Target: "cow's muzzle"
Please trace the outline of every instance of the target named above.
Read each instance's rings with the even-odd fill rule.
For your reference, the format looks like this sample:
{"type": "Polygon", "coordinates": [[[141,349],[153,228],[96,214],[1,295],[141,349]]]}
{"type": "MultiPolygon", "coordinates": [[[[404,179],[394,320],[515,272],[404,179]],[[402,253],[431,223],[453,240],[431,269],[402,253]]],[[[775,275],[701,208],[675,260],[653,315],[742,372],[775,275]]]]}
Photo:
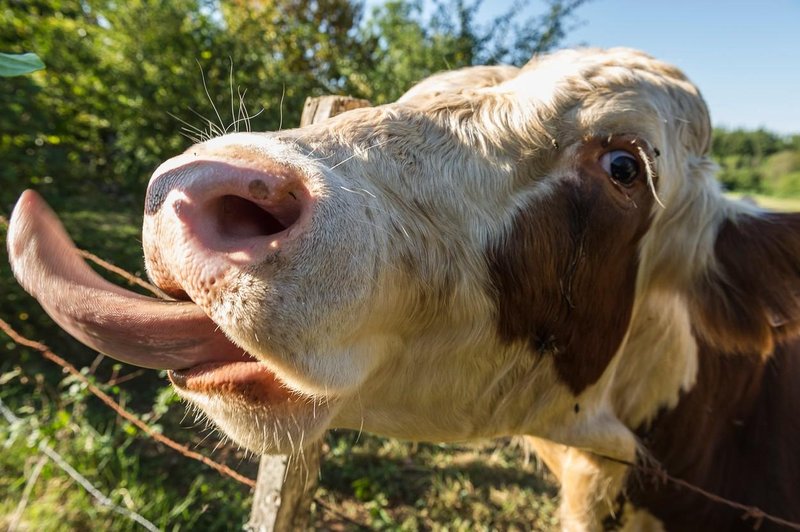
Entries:
{"type": "Polygon", "coordinates": [[[305,184],[302,173],[291,167],[279,164],[255,153],[242,154],[239,148],[235,154],[198,154],[190,152],[169,160],[160,166],[151,178],[146,196],[143,241],[147,268],[153,282],[175,297],[187,296],[202,306],[207,306],[214,294],[230,275],[251,267],[257,267],[291,248],[291,243],[308,229],[315,201],[305,184]]]}

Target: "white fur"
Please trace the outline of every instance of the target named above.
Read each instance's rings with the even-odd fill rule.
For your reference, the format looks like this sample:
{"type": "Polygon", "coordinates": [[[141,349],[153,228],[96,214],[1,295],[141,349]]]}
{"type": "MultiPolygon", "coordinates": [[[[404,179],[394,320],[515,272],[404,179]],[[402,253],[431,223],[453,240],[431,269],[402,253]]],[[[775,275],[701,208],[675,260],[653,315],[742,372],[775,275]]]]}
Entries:
{"type": "Polygon", "coordinates": [[[321,422],[267,405],[243,405],[218,394],[183,393],[236,440],[257,452],[288,446],[273,442],[294,414],[299,425],[292,442],[318,436],[325,427],[350,427],[408,439],[463,440],[514,434],[535,435],[534,446],[563,484],[562,522],[567,530],[594,530],[609,511],[627,473],[623,466],[598,458],[596,453],[633,461],[639,446],[632,431],[693,386],[697,370],[697,355],[682,290],[712,263],[713,238],[720,223],[739,209],[723,200],[707,155],[710,129],[706,108],[696,88],[676,69],[633,50],[570,50],[535,59],[523,69],[469,69],[430,79],[392,105],[349,112],[322,124],[270,135],[236,133],[206,142],[200,149],[222,153],[234,146],[300,170],[318,202],[311,231],[284,250],[289,260],[279,268],[251,265],[228,272],[227,293],[207,304],[209,313],[233,340],[267,363],[288,386],[325,405],[321,422]],[[570,157],[584,137],[616,133],[636,134],[661,151],[653,163],[661,205],[655,204],[651,228],[640,244],[640,266],[633,317],[626,337],[601,379],[576,396],[560,381],[550,358],[533,355],[526,344],[506,345],[497,335],[485,251],[507,237],[516,212],[533,196],[545,197],[572,166],[570,157]],[[539,163],[543,173],[533,182],[521,180],[514,171],[522,160],[539,163]]]}

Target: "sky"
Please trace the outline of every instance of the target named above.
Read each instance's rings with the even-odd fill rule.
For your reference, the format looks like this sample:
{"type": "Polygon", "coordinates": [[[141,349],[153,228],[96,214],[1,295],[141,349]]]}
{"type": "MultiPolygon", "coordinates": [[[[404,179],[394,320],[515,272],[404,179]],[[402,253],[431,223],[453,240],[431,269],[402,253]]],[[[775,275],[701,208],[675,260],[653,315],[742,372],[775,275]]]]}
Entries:
{"type": "MultiPolygon", "coordinates": [[[[577,11],[575,25],[564,42],[564,47],[583,46],[607,47],[622,46],[637,48],[681,68],[700,89],[709,106],[713,123],[718,126],[754,128],[763,127],[782,134],[800,133],[800,0],[591,0],[577,11]]],[[[485,0],[480,17],[486,19],[507,9],[514,0],[485,0]]],[[[531,14],[542,8],[543,2],[532,1],[531,14]]],[[[520,19],[526,18],[526,13],[520,13],[520,19]]]]}
{"type": "MultiPolygon", "coordinates": [[[[761,1],[729,0],[639,0],[593,0],[578,11],[578,27],[568,35],[566,45],[623,46],[638,48],[681,68],[700,89],[710,108],[713,124],[731,127],[757,128],[761,126],[780,133],[800,133],[800,0],[765,0],[761,1]]],[[[489,2],[495,8],[502,1],[489,2]]]]}

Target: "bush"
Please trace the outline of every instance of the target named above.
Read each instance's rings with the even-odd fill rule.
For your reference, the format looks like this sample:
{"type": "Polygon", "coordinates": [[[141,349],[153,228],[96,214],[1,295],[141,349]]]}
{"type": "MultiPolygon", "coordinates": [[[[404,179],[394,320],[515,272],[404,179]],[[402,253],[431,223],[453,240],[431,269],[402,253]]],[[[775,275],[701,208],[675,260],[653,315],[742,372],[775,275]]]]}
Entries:
{"type": "Polygon", "coordinates": [[[782,175],[770,183],[770,187],[767,192],[773,195],[783,197],[800,197],[800,170],[788,173],[782,175]]]}

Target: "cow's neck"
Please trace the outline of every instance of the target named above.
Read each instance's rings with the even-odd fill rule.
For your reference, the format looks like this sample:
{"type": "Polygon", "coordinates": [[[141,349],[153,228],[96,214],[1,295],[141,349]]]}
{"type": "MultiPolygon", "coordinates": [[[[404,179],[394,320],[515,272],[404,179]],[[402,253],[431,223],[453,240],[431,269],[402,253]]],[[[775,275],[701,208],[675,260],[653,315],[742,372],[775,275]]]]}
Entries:
{"type": "Polygon", "coordinates": [[[653,420],[661,410],[675,408],[684,394],[694,386],[698,371],[698,352],[686,303],[678,296],[667,292],[651,293],[637,301],[629,333],[620,353],[607,373],[615,415],[629,428],[635,428],[653,420]]]}
{"type": "MultiPolygon", "coordinates": [[[[800,400],[800,341],[780,345],[768,360],[758,355],[734,355],[722,353],[698,340],[696,381],[692,388],[682,394],[676,406],[664,409],[651,421],[640,426],[638,434],[645,450],[670,474],[724,497],[771,512],[773,508],[795,508],[794,515],[781,517],[800,520],[800,501],[791,500],[791,488],[800,481],[800,420],[796,415],[800,400]]],[[[637,506],[646,508],[666,525],[668,530],[751,529],[754,523],[741,520],[742,513],[670,485],[664,485],[642,473],[632,473],[627,483],[627,497],[637,506]]]]}

